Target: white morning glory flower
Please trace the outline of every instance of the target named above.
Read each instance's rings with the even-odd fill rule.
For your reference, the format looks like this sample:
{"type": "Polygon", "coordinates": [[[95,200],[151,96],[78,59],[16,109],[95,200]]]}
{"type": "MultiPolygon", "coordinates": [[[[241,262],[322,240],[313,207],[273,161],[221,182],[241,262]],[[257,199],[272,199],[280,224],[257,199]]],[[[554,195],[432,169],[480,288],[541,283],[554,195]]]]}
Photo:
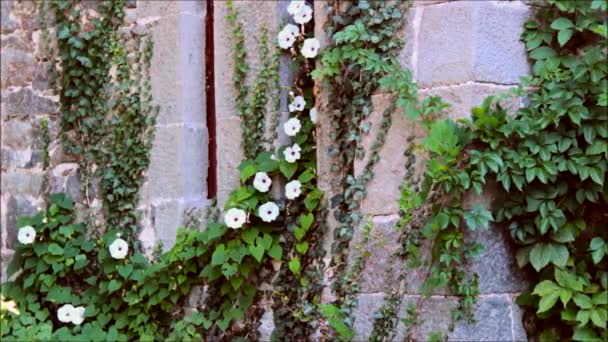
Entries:
{"type": "Polygon", "coordinates": [[[73,316],[75,313],[75,308],[70,304],[65,304],[57,310],[57,317],[60,322],[67,323],[72,322],[73,316]]]}
{"type": "Polygon", "coordinates": [[[79,325],[84,321],[85,317],[84,318],[85,308],[81,306],[79,307],[77,307],[73,308],[72,315],[72,323],[76,325],[79,325]]]}
{"type": "Polygon", "coordinates": [[[270,178],[267,173],[263,172],[257,172],[255,176],[253,184],[255,189],[259,191],[260,192],[267,192],[271,186],[272,182],[270,178]]]}
{"type": "Polygon", "coordinates": [[[295,144],[291,147],[287,147],[284,151],[285,160],[290,163],[292,163],[296,161],[301,158],[300,152],[301,150],[298,144],[295,144]]]}
{"type": "Polygon", "coordinates": [[[29,226],[25,226],[19,229],[17,238],[20,243],[25,244],[30,244],[34,242],[36,235],[35,229],[33,227],[29,226]]]}
{"type": "Polygon", "coordinates": [[[301,192],[301,184],[298,180],[294,180],[286,184],[285,189],[285,193],[287,198],[291,200],[295,199],[300,196],[301,192]]]}
{"type": "Polygon", "coordinates": [[[310,39],[305,39],[301,51],[302,55],[307,58],[313,58],[317,56],[320,47],[320,43],[318,39],[314,38],[308,38],[310,39]]]}
{"type": "Polygon", "coordinates": [[[286,31],[284,30],[279,32],[278,37],[278,41],[280,48],[285,49],[287,49],[291,47],[295,41],[295,37],[290,31],[286,31]]]}
{"type": "Polygon", "coordinates": [[[289,32],[294,38],[298,36],[300,32],[298,26],[291,24],[287,24],[282,30],[281,32],[289,32]]]}
{"type": "Polygon", "coordinates": [[[110,255],[115,259],[124,259],[128,253],[129,249],[128,243],[124,240],[120,238],[118,238],[112,242],[109,247],[110,255]]]}
{"type": "Polygon", "coordinates": [[[277,217],[279,213],[279,207],[273,202],[267,202],[259,207],[258,212],[259,217],[265,222],[270,222],[274,221],[277,217]]]}
{"type": "Polygon", "coordinates": [[[295,118],[290,118],[284,125],[284,130],[287,136],[294,136],[299,132],[301,128],[301,124],[299,119],[295,118]]]}
{"type": "Polygon", "coordinates": [[[294,15],[298,13],[305,4],[305,0],[292,0],[288,6],[287,10],[289,14],[294,15]]]}
{"type": "Polygon", "coordinates": [[[246,212],[243,210],[236,208],[230,208],[226,213],[224,219],[225,224],[229,227],[235,229],[240,228],[242,227],[246,220],[246,212]]]}
{"type": "Polygon", "coordinates": [[[312,18],[312,14],[313,12],[312,8],[307,5],[303,5],[300,9],[294,16],[294,21],[299,24],[305,24],[309,22],[312,18]]]}
{"type": "Polygon", "coordinates": [[[301,111],[305,108],[306,102],[303,96],[296,96],[293,100],[289,105],[289,111],[292,112],[297,111],[301,111]]]}
{"type": "Polygon", "coordinates": [[[310,118],[313,123],[316,123],[317,121],[317,116],[318,114],[316,108],[312,108],[309,113],[310,114],[310,118]]]}

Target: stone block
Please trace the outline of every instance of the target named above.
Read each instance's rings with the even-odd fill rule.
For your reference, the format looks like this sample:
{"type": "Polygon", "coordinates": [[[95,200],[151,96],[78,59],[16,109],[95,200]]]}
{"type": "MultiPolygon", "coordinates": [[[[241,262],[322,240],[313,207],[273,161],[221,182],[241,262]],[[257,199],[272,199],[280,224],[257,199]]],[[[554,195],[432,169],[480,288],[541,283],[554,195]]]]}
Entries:
{"type": "MultiPolygon", "coordinates": [[[[495,95],[505,92],[515,87],[468,82],[470,83],[451,86],[438,87],[427,89],[419,89],[420,97],[440,96],[444,102],[448,103],[451,106],[444,110],[444,117],[448,117],[454,120],[471,117],[473,107],[480,106],[488,96],[495,95]]],[[[501,103],[510,113],[514,113],[520,106],[521,101],[519,97],[514,96],[507,99],[501,103]]]]}
{"type": "Polygon", "coordinates": [[[2,47],[2,59],[0,62],[0,87],[13,86],[24,86],[34,78],[35,70],[33,55],[32,53],[10,47],[2,47]]]}
{"type": "Polygon", "coordinates": [[[17,23],[14,18],[10,15],[11,5],[11,1],[0,1],[0,32],[3,34],[13,32],[17,27],[17,23]]]}
{"type": "Polygon", "coordinates": [[[30,168],[38,166],[40,159],[40,151],[34,151],[30,148],[23,150],[15,150],[7,148],[2,147],[1,154],[1,167],[2,171],[13,170],[19,168],[30,168]]]}
{"type": "MultiPolygon", "coordinates": [[[[440,332],[450,341],[513,341],[516,337],[525,337],[525,331],[519,331],[521,324],[515,324],[515,330],[512,325],[513,316],[511,308],[512,302],[509,295],[490,295],[486,296],[480,296],[474,310],[475,323],[469,324],[462,320],[456,322],[453,331],[449,331],[451,319],[450,311],[457,306],[459,300],[455,297],[434,296],[422,300],[422,304],[418,311],[418,325],[407,327],[401,322],[397,325],[396,340],[406,340],[410,338],[417,340],[428,340],[432,332],[440,332]]],[[[399,317],[406,317],[407,307],[411,304],[416,305],[421,297],[417,296],[408,296],[403,299],[399,317]]]]}
{"type": "Polygon", "coordinates": [[[79,167],[77,163],[64,163],[58,165],[51,170],[49,181],[49,193],[65,193],[76,202],[83,202],[84,198],[78,170],[79,167]]]}
{"type": "Polygon", "coordinates": [[[176,237],[177,228],[181,225],[183,209],[179,200],[172,200],[168,201],[164,201],[160,203],[151,205],[151,213],[152,221],[156,234],[157,241],[163,242],[163,250],[168,250],[174,245],[176,237]]]}
{"type": "Polygon", "coordinates": [[[155,138],[151,153],[151,163],[148,171],[149,189],[149,196],[153,198],[175,199],[183,197],[206,195],[207,155],[207,135],[206,130],[178,125],[162,126],[156,128],[155,138]]]}
{"type": "Polygon", "coordinates": [[[375,217],[372,222],[373,226],[370,232],[369,240],[367,244],[362,246],[361,243],[363,236],[363,232],[361,228],[356,229],[349,250],[349,265],[352,265],[353,260],[357,255],[365,254],[365,266],[360,275],[360,293],[367,293],[384,292],[389,288],[396,288],[399,286],[397,276],[401,262],[391,262],[391,255],[399,246],[399,240],[400,232],[394,229],[399,219],[397,215],[386,217],[375,217]],[[389,272],[393,274],[393,277],[389,277],[389,272]]]}
{"type": "Polygon", "coordinates": [[[15,249],[17,242],[16,238],[17,236],[17,219],[22,216],[29,216],[34,215],[39,211],[43,204],[42,200],[24,196],[20,194],[3,196],[6,194],[3,186],[3,193],[2,202],[7,201],[2,206],[3,210],[1,219],[4,229],[3,233],[7,235],[4,237],[5,241],[6,247],[10,249],[15,249]]]}
{"type": "Polygon", "coordinates": [[[0,284],[4,283],[8,280],[6,272],[8,266],[14,254],[14,251],[9,249],[3,248],[0,255],[0,284]]]}
{"type": "Polygon", "coordinates": [[[3,121],[1,142],[3,147],[7,147],[19,150],[23,150],[32,147],[36,147],[40,136],[40,132],[36,126],[29,121],[23,120],[13,120],[3,121]]]}
{"type": "Polygon", "coordinates": [[[19,89],[13,90],[3,91],[2,102],[2,116],[15,115],[49,114],[53,114],[57,112],[58,107],[57,102],[52,98],[42,96],[33,91],[31,87],[24,87],[19,89]]]}
{"type": "Polygon", "coordinates": [[[1,177],[1,185],[3,193],[24,195],[28,195],[36,197],[40,195],[42,191],[43,175],[42,171],[24,171],[20,172],[2,172],[1,177]]]}
{"type": "Polygon", "coordinates": [[[147,0],[139,0],[137,3],[137,15],[139,18],[152,17],[159,17],[182,14],[189,14],[204,17],[206,10],[206,1],[197,1],[183,0],[169,1],[147,0]]]}
{"type": "MultiPolygon", "coordinates": [[[[234,66],[232,54],[234,43],[232,36],[232,25],[227,21],[228,9],[225,2],[214,2],[214,52],[215,84],[216,94],[223,94],[216,98],[216,114],[218,118],[228,117],[237,115],[235,107],[236,90],[234,88],[232,79],[234,66]]],[[[284,5],[280,2],[247,0],[249,1],[237,1],[232,4],[239,14],[239,19],[243,24],[243,28],[245,39],[245,46],[247,54],[247,63],[250,68],[246,82],[248,86],[252,85],[261,66],[259,51],[260,32],[262,27],[266,27],[268,31],[268,43],[270,48],[275,47],[277,34],[284,5]]]]}
{"type": "Polygon", "coordinates": [[[529,8],[522,3],[516,2],[484,1],[454,1],[424,7],[418,39],[417,73],[419,85],[425,87],[463,83],[471,80],[504,84],[514,84],[519,82],[519,78],[529,72],[529,68],[525,46],[520,40],[520,36],[523,31],[523,25],[529,16],[529,8]]]}
{"type": "Polygon", "coordinates": [[[241,120],[237,117],[232,118],[222,118],[217,120],[216,125],[217,149],[217,170],[218,178],[222,180],[217,185],[217,192],[218,208],[223,209],[224,204],[230,192],[238,187],[240,184],[239,172],[238,167],[243,158],[243,152],[240,145],[241,127],[240,128],[241,120]]]}
{"type": "Polygon", "coordinates": [[[374,293],[372,294],[361,294],[357,297],[358,303],[352,312],[352,316],[354,319],[353,327],[356,334],[352,341],[368,341],[373,330],[374,318],[374,313],[384,304],[385,294],[381,293],[374,293]]]}
{"type": "MultiPolygon", "coordinates": [[[[404,179],[406,172],[405,164],[406,160],[404,153],[408,144],[408,137],[413,136],[417,138],[423,134],[423,130],[419,129],[408,119],[404,118],[402,110],[398,110],[391,114],[392,124],[386,136],[385,142],[380,151],[380,157],[373,169],[374,176],[367,186],[367,195],[363,201],[361,208],[363,213],[373,215],[381,215],[394,214],[399,212],[400,187],[404,179]]],[[[389,105],[391,96],[382,94],[372,96],[373,110],[368,119],[372,124],[369,134],[362,137],[361,146],[365,149],[366,154],[363,160],[355,160],[355,175],[361,175],[371,154],[371,147],[374,142],[381,123],[384,111],[389,105]]]]}

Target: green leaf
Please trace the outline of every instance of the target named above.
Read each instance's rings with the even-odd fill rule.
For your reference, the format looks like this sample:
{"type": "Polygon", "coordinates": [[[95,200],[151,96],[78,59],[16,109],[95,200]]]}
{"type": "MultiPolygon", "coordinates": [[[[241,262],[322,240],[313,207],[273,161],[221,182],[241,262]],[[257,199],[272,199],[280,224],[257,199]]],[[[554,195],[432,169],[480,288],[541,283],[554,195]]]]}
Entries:
{"type": "Polygon", "coordinates": [[[122,284],[119,280],[113,279],[109,281],[108,288],[108,293],[111,293],[119,289],[121,289],[120,288],[122,284]]]}
{"type": "Polygon", "coordinates": [[[295,173],[297,171],[298,165],[297,163],[290,163],[282,159],[279,163],[279,168],[281,172],[287,179],[291,179],[291,178],[295,173]]]}
{"type": "Polygon", "coordinates": [[[595,333],[591,328],[587,327],[576,327],[572,338],[576,341],[595,342],[600,342],[602,341],[595,333]]]}
{"type": "Polygon", "coordinates": [[[307,250],[308,252],[309,245],[307,241],[303,241],[296,244],[296,250],[301,254],[306,254],[307,250]]]}
{"type": "Polygon", "coordinates": [[[227,259],[227,255],[226,251],[225,246],[224,244],[219,244],[216,248],[213,254],[212,253],[211,264],[213,266],[215,266],[223,264],[227,259]]]}
{"type": "Polygon", "coordinates": [[[291,259],[288,265],[290,270],[295,274],[297,275],[300,273],[301,265],[299,257],[296,256],[291,259]]]}
{"type": "Polygon", "coordinates": [[[574,24],[568,19],[564,17],[560,17],[552,22],[551,27],[552,29],[557,30],[562,30],[574,27],[574,24]]]}
{"type": "Polygon", "coordinates": [[[530,252],[530,261],[535,270],[539,271],[547,265],[552,260],[553,254],[553,249],[552,245],[543,243],[536,243],[530,252]]]}
{"type": "Polygon", "coordinates": [[[259,262],[261,262],[265,252],[265,248],[262,246],[258,244],[256,245],[249,245],[249,247],[248,248],[251,253],[252,256],[259,262]]]}
{"type": "Polygon", "coordinates": [[[248,160],[244,160],[239,167],[240,173],[240,178],[242,183],[246,182],[251,176],[255,175],[257,171],[257,167],[254,161],[248,160]]]}
{"type": "Polygon", "coordinates": [[[258,229],[254,227],[244,232],[243,231],[242,237],[244,241],[248,244],[254,244],[255,240],[259,233],[258,229]]]}
{"type": "Polygon", "coordinates": [[[586,326],[590,318],[590,310],[579,310],[576,316],[576,320],[578,321],[580,326],[586,326]]]}
{"type": "Polygon", "coordinates": [[[591,311],[590,318],[594,325],[602,329],[606,329],[607,316],[607,312],[605,309],[597,308],[592,310],[591,311]]]}
{"type": "Polygon", "coordinates": [[[551,48],[546,46],[542,46],[530,52],[530,58],[537,60],[543,60],[557,55],[557,54],[554,49],[551,48]]]}
{"type": "Polygon", "coordinates": [[[551,259],[552,263],[560,267],[565,267],[567,263],[569,256],[569,252],[566,246],[562,244],[552,244],[551,259]]]}
{"type": "Polygon", "coordinates": [[[584,309],[588,309],[592,308],[593,304],[592,303],[591,298],[584,294],[580,293],[574,295],[573,299],[576,304],[581,308],[584,309]]]}
{"type": "Polygon", "coordinates": [[[129,276],[133,270],[133,265],[131,264],[127,264],[125,265],[121,265],[117,267],[118,272],[123,278],[128,279],[129,276]]]}
{"type": "Polygon", "coordinates": [[[557,290],[556,292],[552,292],[548,294],[545,296],[543,296],[539,302],[539,307],[537,311],[537,313],[541,313],[546,311],[550,309],[554,306],[557,301],[559,297],[559,293],[557,290]]]}
{"type": "Polygon", "coordinates": [[[545,296],[554,292],[556,292],[560,290],[561,289],[557,284],[550,280],[544,280],[537,284],[534,289],[533,294],[539,295],[541,296],[545,296]]]}
{"type": "Polygon", "coordinates": [[[558,41],[560,45],[560,46],[564,46],[571,38],[573,34],[573,31],[570,29],[563,29],[558,32],[558,41]]]}
{"type": "Polygon", "coordinates": [[[50,254],[57,255],[62,255],[64,251],[59,245],[55,243],[51,243],[48,247],[48,251],[50,254]]]}
{"type": "Polygon", "coordinates": [[[275,243],[268,251],[267,253],[274,259],[277,260],[281,260],[282,258],[283,251],[281,245],[280,247],[279,243],[275,243]]]}
{"type": "Polygon", "coordinates": [[[308,213],[307,215],[301,215],[300,218],[300,223],[303,229],[307,231],[311,226],[314,220],[314,217],[312,213],[308,213]]]}

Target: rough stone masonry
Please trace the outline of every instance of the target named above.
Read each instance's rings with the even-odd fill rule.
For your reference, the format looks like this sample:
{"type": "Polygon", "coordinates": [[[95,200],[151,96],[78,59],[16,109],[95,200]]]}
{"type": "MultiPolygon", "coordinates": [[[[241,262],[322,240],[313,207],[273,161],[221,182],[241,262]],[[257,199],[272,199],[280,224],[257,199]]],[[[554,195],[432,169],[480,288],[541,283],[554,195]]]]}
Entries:
{"type": "MultiPolygon", "coordinates": [[[[217,154],[218,196],[221,203],[238,180],[237,166],[242,157],[240,149],[240,123],[232,104],[232,78],[230,29],[225,20],[225,2],[215,1],[214,37],[205,36],[206,3],[202,1],[140,1],[129,1],[123,35],[153,35],[154,43],[151,78],[154,101],[161,106],[147,181],[141,190],[142,230],[140,238],[145,248],[151,249],[160,240],[166,249],[173,244],[177,227],[183,223],[183,213],[192,208],[205,209],[209,204],[207,185],[208,155],[205,86],[215,86],[218,149],[217,154]],[[214,39],[215,85],[205,84],[205,41],[214,39]]],[[[421,90],[421,96],[438,95],[452,105],[444,114],[454,118],[464,117],[487,96],[516,85],[529,68],[524,47],[519,38],[531,8],[523,1],[470,1],[416,0],[408,13],[402,34],[407,43],[400,55],[401,64],[411,70],[421,90]]],[[[65,191],[79,202],[83,201],[76,161],[63,153],[57,138],[57,99],[45,72],[48,62],[41,50],[40,30],[34,1],[2,0],[0,4],[1,74],[1,164],[0,239],[3,271],[15,248],[16,217],[35,213],[42,204],[41,120],[48,119],[51,134],[49,184],[52,191],[65,191]]],[[[374,313],[382,304],[388,284],[384,282],[388,256],[396,245],[397,232],[393,228],[398,219],[399,186],[404,174],[402,154],[410,134],[420,139],[420,131],[395,111],[393,122],[363,206],[364,213],[371,216],[374,226],[369,248],[371,255],[362,276],[362,287],[355,315],[356,340],[367,340],[372,328],[374,313]]],[[[480,276],[480,296],[476,311],[477,324],[458,323],[448,336],[449,340],[526,341],[521,318],[522,312],[513,300],[526,286],[525,276],[514,265],[511,248],[500,227],[493,227],[489,232],[476,232],[469,237],[486,245],[484,255],[472,267],[480,276]]],[[[256,36],[261,25],[267,25],[271,42],[284,18],[287,1],[236,2],[247,32],[247,44],[252,71],[258,70],[256,36]]],[[[417,338],[425,340],[431,331],[447,331],[451,308],[456,305],[456,298],[445,293],[437,293],[426,301],[421,313],[423,324],[417,328],[417,338]]],[[[323,154],[328,144],[327,124],[322,115],[323,93],[317,93],[321,104],[318,143],[319,186],[329,194],[329,164],[323,154]]],[[[421,276],[413,272],[407,275],[407,288],[400,313],[403,317],[407,304],[418,299],[421,276]]],[[[372,127],[377,126],[388,99],[388,94],[376,94],[373,99],[372,127]]],[[[316,36],[322,37],[324,1],[314,0],[316,36]]],[[[490,206],[494,197],[489,190],[483,197],[470,197],[467,202],[490,206]]],[[[273,326],[271,313],[263,316],[262,338],[268,338],[273,326]]],[[[288,61],[283,61],[281,75],[282,85],[290,84],[288,61]]],[[[403,340],[404,328],[400,323],[396,337],[403,340]]],[[[374,135],[373,128],[363,145],[369,146],[374,135]]],[[[355,163],[356,172],[361,172],[364,160],[355,163]]],[[[281,91],[284,110],[287,91],[281,91]]]]}

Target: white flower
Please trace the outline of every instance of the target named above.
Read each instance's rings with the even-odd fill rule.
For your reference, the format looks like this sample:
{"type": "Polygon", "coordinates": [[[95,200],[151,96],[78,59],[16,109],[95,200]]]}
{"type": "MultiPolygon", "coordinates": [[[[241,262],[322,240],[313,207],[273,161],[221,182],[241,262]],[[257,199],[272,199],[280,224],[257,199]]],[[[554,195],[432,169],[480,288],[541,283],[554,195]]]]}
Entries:
{"type": "Polygon", "coordinates": [[[265,222],[270,222],[274,221],[277,217],[279,213],[279,207],[273,202],[267,202],[259,207],[258,214],[261,219],[265,222]]]}
{"type": "Polygon", "coordinates": [[[109,247],[110,255],[115,259],[124,259],[128,253],[129,249],[128,243],[124,240],[120,238],[118,238],[112,242],[109,247]]]}
{"type": "Polygon", "coordinates": [[[282,30],[282,31],[289,32],[294,38],[298,36],[300,32],[298,26],[291,24],[287,24],[282,30]]]}
{"type": "Polygon", "coordinates": [[[287,136],[294,136],[299,132],[301,128],[301,124],[298,118],[290,118],[284,125],[284,130],[287,136]]]}
{"type": "Polygon", "coordinates": [[[307,5],[303,5],[300,9],[294,16],[294,21],[299,24],[305,24],[309,22],[312,18],[312,14],[313,12],[312,8],[307,5]]]}
{"type": "Polygon", "coordinates": [[[80,325],[84,320],[85,319],[84,315],[85,311],[85,308],[81,306],[82,307],[77,307],[73,308],[72,315],[72,323],[76,325],[80,325]]]}
{"type": "Polygon", "coordinates": [[[267,192],[271,186],[272,182],[269,176],[264,172],[257,172],[255,176],[253,184],[255,189],[261,192],[267,192]]]}
{"type": "Polygon", "coordinates": [[[279,46],[283,49],[287,49],[291,47],[295,41],[295,37],[290,31],[286,31],[284,30],[278,33],[278,40],[279,46]]]}
{"type": "Polygon", "coordinates": [[[224,219],[225,224],[229,227],[235,229],[242,227],[246,220],[246,212],[240,209],[236,208],[230,208],[226,213],[224,219]]]}
{"type": "Polygon", "coordinates": [[[301,158],[300,152],[301,150],[298,144],[295,144],[291,147],[287,147],[284,151],[285,160],[290,163],[292,163],[296,161],[301,158]]]}
{"type": "Polygon", "coordinates": [[[298,13],[305,4],[305,0],[292,0],[288,6],[287,10],[289,14],[294,15],[298,13]]]}
{"type": "Polygon", "coordinates": [[[289,104],[289,111],[291,112],[298,111],[302,111],[304,108],[306,104],[306,103],[305,99],[301,96],[296,96],[293,101],[289,104]]]}
{"type": "Polygon", "coordinates": [[[21,228],[20,228],[18,232],[18,241],[23,244],[30,244],[34,242],[36,235],[36,233],[33,227],[29,226],[25,226],[21,228]]]}
{"type": "Polygon", "coordinates": [[[57,314],[58,320],[64,323],[72,322],[73,317],[75,313],[75,308],[70,304],[65,304],[57,310],[57,314]]]}
{"type": "Polygon", "coordinates": [[[291,200],[295,199],[300,196],[301,192],[301,184],[298,180],[294,180],[286,184],[285,189],[285,193],[287,198],[291,200]]]}
{"type": "Polygon", "coordinates": [[[317,121],[317,116],[318,114],[316,108],[312,108],[309,113],[310,114],[310,118],[313,123],[316,123],[317,121]]]}
{"type": "Polygon", "coordinates": [[[320,47],[320,43],[318,39],[314,38],[309,38],[304,41],[301,51],[302,55],[307,58],[313,58],[317,56],[320,47]]]}

